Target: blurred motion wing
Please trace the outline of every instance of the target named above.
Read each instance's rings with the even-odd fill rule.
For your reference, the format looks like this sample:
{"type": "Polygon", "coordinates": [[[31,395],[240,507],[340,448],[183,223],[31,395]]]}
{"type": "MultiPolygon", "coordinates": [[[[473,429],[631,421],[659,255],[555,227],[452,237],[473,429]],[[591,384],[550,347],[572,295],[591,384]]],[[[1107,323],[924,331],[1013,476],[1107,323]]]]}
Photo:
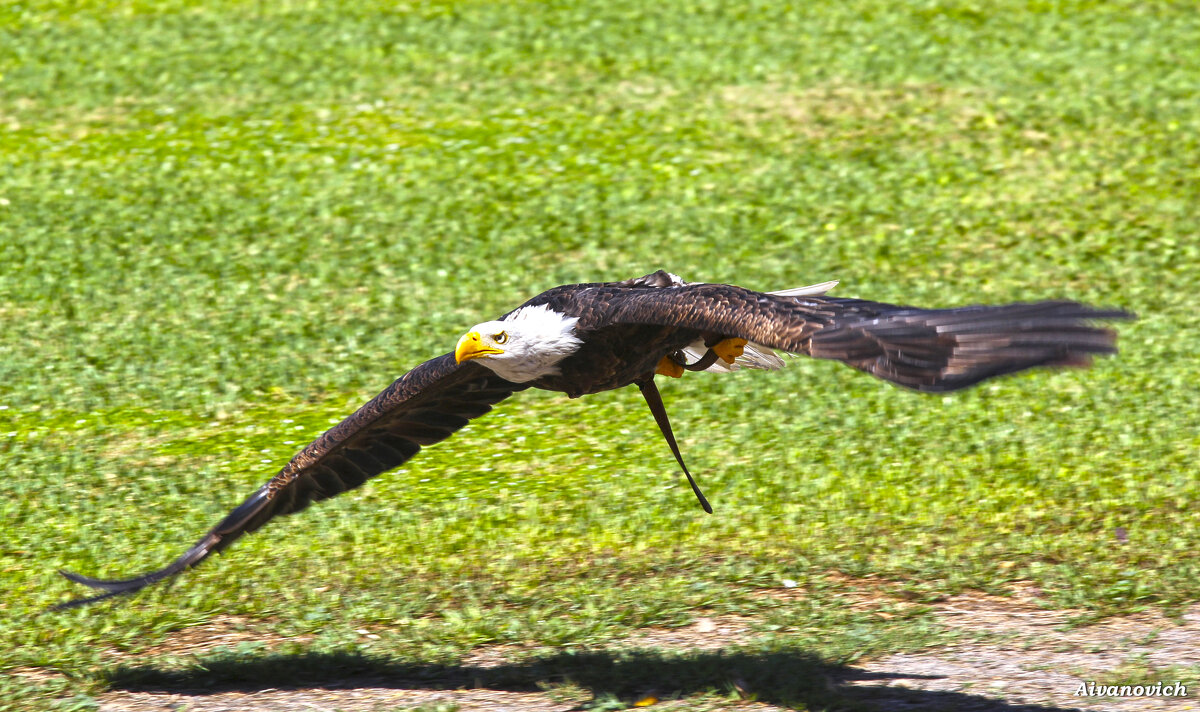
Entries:
{"type": "Polygon", "coordinates": [[[245,534],[256,530],[275,517],[295,513],[311,504],[362,485],[368,479],[405,463],[423,447],[445,439],[474,419],[485,414],[495,404],[527,386],[508,382],[476,363],[456,364],[453,354],[446,354],[419,365],[303,449],[276,474],[170,565],[154,572],[124,580],[100,580],[65,571],[60,572],[70,580],[104,592],[100,595],[69,601],[54,607],[59,610],[78,607],[115,596],[134,592],[197,565],[213,553],[221,551],[245,534]]]}

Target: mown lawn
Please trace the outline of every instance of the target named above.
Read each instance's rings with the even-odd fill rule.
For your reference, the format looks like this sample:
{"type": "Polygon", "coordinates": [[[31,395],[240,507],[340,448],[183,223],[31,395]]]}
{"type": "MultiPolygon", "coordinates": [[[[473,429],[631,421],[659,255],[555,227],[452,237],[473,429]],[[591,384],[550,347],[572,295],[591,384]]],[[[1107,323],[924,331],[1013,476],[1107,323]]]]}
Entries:
{"type": "MultiPolygon", "coordinates": [[[[1036,585],[1046,605],[1114,615],[1154,606],[1172,611],[1200,597],[1200,388],[1195,296],[1200,289],[1200,17],[1189,3],[1123,2],[413,2],[27,0],[0,6],[0,586],[0,709],[88,709],[121,664],[169,668],[195,662],[143,653],[170,633],[224,615],[296,642],[209,655],[209,668],[278,653],[302,662],[357,655],[404,664],[452,663],[477,646],[506,643],[567,651],[619,641],[640,627],[682,625],[699,611],[755,615],[768,637],[750,655],[796,652],[830,665],[945,639],[920,611],[887,616],[845,608],[839,596],[865,579],[882,593],[926,602],[971,588],[999,594],[1036,585]],[[662,386],[683,448],[717,512],[699,510],[635,390],[575,400],[526,392],[398,471],[241,541],[221,558],[136,598],[67,613],[41,612],[80,591],[53,573],[58,568],[118,577],[165,564],[312,438],[418,362],[451,349],[460,332],[555,284],[628,278],[662,267],[692,279],[775,289],[839,278],[838,295],[931,306],[1062,297],[1137,311],[1140,321],[1120,325],[1122,353],[1087,372],[1025,374],[944,398],[907,393],[833,363],[796,360],[781,374],[691,375],[662,386]],[[787,578],[808,594],[783,600],[759,595],[787,578]]],[[[795,680],[776,696],[803,708],[827,701],[795,680]]]]}

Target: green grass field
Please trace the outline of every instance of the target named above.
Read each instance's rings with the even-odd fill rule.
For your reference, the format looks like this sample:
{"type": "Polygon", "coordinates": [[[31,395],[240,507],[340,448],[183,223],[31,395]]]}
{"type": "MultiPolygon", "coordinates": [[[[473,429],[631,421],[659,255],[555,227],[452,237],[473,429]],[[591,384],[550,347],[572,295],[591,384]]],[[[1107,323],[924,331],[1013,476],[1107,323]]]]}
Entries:
{"type": "MultiPolygon", "coordinates": [[[[871,579],[877,593],[927,602],[968,589],[1003,594],[1020,584],[1041,588],[1045,605],[1111,616],[1156,607],[1171,612],[1200,597],[1200,360],[1194,301],[1200,286],[1200,17],[1190,3],[1137,2],[448,2],[442,3],[152,0],[28,1],[0,6],[0,636],[0,709],[89,709],[114,678],[206,667],[218,681],[239,676],[239,665],[305,669],[368,660],[399,666],[451,664],[479,645],[514,644],[560,658],[622,640],[641,627],[683,625],[700,611],[753,615],[766,639],[740,656],[800,655],[815,668],[946,639],[919,607],[887,618],[843,607],[840,595],[871,579]],[[1136,311],[1139,321],[1120,325],[1122,353],[1086,372],[1024,374],[943,398],[908,393],[834,363],[795,359],[782,373],[692,374],[661,386],[687,458],[717,510],[711,517],[698,508],[635,389],[576,400],[529,392],[365,488],[274,524],[174,582],[128,600],[60,614],[41,611],[78,593],[55,569],[123,577],[167,563],[314,437],[421,360],[449,351],[462,331],[555,284],[634,277],[661,267],[689,278],[770,290],[841,278],[836,294],[933,307],[1063,297],[1136,311]],[[145,652],[170,634],[220,614],[291,641],[182,659],[145,652]],[[806,595],[786,602],[759,594],[794,579],[806,595]]],[[[836,694],[794,679],[775,688],[777,701],[813,709],[839,704],[836,694]]],[[[589,677],[594,695],[626,695],[638,676],[620,667],[589,677]]],[[[695,701],[724,699],[696,666],[664,659],[648,667],[692,670],[695,701]]]]}

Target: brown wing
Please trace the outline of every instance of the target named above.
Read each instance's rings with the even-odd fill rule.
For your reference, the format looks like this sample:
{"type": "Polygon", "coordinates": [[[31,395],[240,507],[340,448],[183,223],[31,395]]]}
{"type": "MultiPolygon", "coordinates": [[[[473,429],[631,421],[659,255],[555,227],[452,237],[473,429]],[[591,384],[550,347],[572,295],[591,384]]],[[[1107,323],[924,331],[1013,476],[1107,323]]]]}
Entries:
{"type": "Polygon", "coordinates": [[[591,329],[619,323],[637,323],[679,327],[725,337],[740,337],[774,349],[840,361],[894,383],[925,392],[942,392],[963,388],[992,377],[1040,366],[1088,366],[1092,355],[1115,353],[1116,332],[1091,325],[1091,320],[1133,317],[1122,310],[1098,309],[1073,302],[1063,301],[938,309],[922,309],[860,300],[813,296],[789,297],[766,294],[729,285],[694,284],[634,289],[614,285],[596,288],[586,300],[598,306],[579,305],[580,327],[591,329]]]}
{"type": "Polygon", "coordinates": [[[99,580],[64,571],[66,578],[106,593],[60,604],[57,609],[73,608],[124,593],[132,593],[198,564],[214,552],[219,552],[245,534],[254,531],[275,517],[300,511],[312,503],[362,485],[367,479],[403,464],[423,447],[443,440],[475,418],[487,413],[493,405],[527,386],[503,380],[477,363],[456,364],[453,354],[446,354],[415,367],[362,407],[300,451],[291,461],[178,559],[165,568],[128,580],[99,580]]]}

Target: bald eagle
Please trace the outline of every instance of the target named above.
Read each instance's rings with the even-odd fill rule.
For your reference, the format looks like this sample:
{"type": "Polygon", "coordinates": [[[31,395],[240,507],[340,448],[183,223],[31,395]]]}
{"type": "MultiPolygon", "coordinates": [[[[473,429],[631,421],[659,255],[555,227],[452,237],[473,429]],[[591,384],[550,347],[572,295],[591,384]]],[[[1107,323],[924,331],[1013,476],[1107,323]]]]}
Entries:
{"type": "Polygon", "coordinates": [[[101,580],[63,571],[66,578],[104,593],[59,604],[58,609],[71,608],[136,591],[192,567],[278,516],[295,513],[312,503],[358,487],[368,479],[405,463],[424,446],[440,442],[514,393],[531,387],[563,392],[572,398],[635,384],[640,389],[668,445],[705,511],[713,511],[683,461],[654,380],[655,375],[679,377],[686,371],[731,372],[741,368],[776,369],[785,365],[775,351],[837,360],[889,382],[918,391],[936,393],[961,389],[993,377],[1042,366],[1087,367],[1093,355],[1115,353],[1115,332],[1089,324],[1092,320],[1130,318],[1123,310],[1091,308],[1068,300],[929,310],[825,295],[837,282],[765,293],[725,284],[688,283],[662,270],[622,282],[566,285],[550,289],[495,320],[476,325],[459,340],[454,350],[413,368],[347,418],[302,449],[283,468],[168,567],[127,580],[101,580]]]}

